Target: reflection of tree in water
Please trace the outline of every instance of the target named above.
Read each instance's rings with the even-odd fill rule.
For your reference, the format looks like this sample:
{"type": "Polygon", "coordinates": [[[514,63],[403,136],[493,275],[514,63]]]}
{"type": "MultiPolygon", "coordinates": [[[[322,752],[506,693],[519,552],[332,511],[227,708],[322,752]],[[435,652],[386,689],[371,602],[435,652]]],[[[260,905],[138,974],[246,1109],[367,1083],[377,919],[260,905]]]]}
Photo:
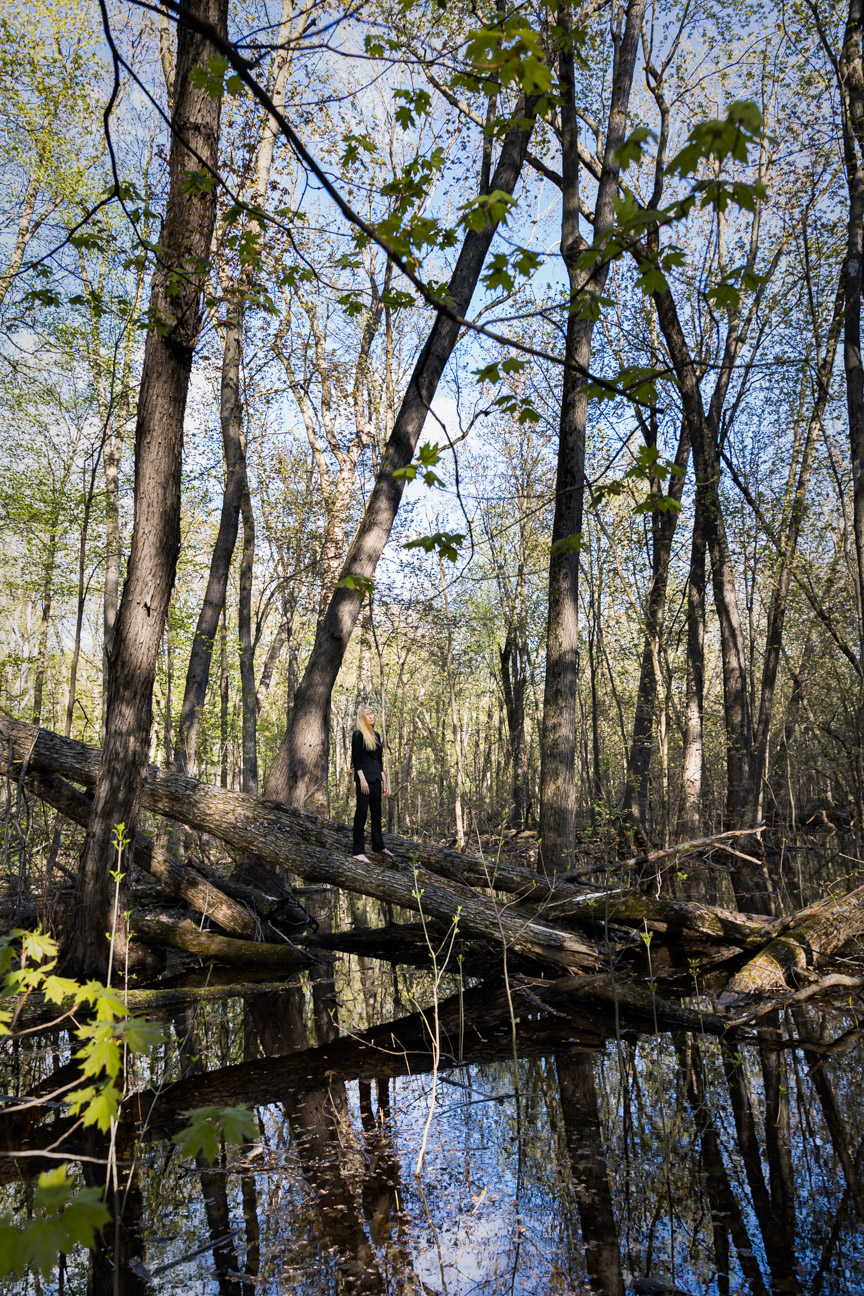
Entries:
{"type": "MultiPolygon", "coordinates": [[[[764,1017],[758,1043],[732,1044],[689,1032],[653,1037],[607,1022],[566,1005],[546,1016],[524,1001],[519,1007],[521,1132],[516,1124],[507,1000],[492,983],[440,1003],[446,1084],[441,1090],[424,1181],[429,1217],[411,1174],[431,1065],[428,1036],[416,1014],[356,1036],[338,1036],[331,968],[321,968],[306,985],[175,1015],[169,1068],[126,1200],[118,1249],[123,1294],[147,1290],[137,1263],[152,1269],[210,1244],[210,1250],[166,1275],[165,1292],[180,1292],[193,1271],[222,1296],[247,1296],[254,1291],[404,1294],[477,1291],[485,1296],[541,1290],[553,1296],[623,1296],[623,1292],[846,1296],[864,1282],[860,1051],[850,1033],[835,1056],[825,1045],[855,1023],[798,1006],[788,1017],[764,1017]],[[163,1142],[184,1109],[211,1102],[247,1102],[259,1110],[263,1145],[189,1166],[163,1142]],[[522,1150],[520,1183],[515,1170],[519,1136],[522,1150]],[[460,1033],[460,1005],[470,1024],[460,1033]],[[174,1231],[156,1245],[144,1240],[174,1231]],[[461,1046],[465,1065],[453,1069],[461,1046]]],[[[50,1146],[66,1116],[36,1107],[0,1118],[5,1148],[50,1146]]],[[[38,1048],[19,1059],[21,1093],[47,1092],[67,1076],[66,1053],[38,1048]]],[[[1,1207],[27,1205],[18,1182],[46,1167],[39,1160],[0,1159],[1,1207]]],[[[88,1292],[113,1296],[115,1244],[112,1228],[91,1265],[88,1292]]],[[[102,1140],[79,1132],[75,1150],[102,1157],[102,1140]]],[[[135,1130],[128,1122],[117,1133],[126,1160],[130,1158],[135,1130]]],[[[99,1182],[105,1168],[93,1165],[86,1179],[99,1182]]]]}
{"type": "MultiPolygon", "coordinates": [[[[378,1116],[372,1112],[371,1086],[360,1083],[361,1130],[356,1129],[351,1114],[344,1080],[333,1079],[326,1085],[302,1094],[287,1092],[283,1104],[292,1137],[292,1146],[315,1211],[314,1224],[320,1251],[335,1258],[340,1289],[350,1292],[384,1292],[391,1289],[374,1248],[383,1248],[397,1285],[392,1290],[403,1290],[401,1273],[409,1262],[392,1235],[394,1223],[400,1233],[402,1225],[397,1203],[399,1164],[389,1142],[389,1093],[386,1079],[378,1084],[378,1116]]],[[[247,1002],[247,1019],[253,1023],[266,1056],[283,1056],[309,1048],[309,1038],[302,1010],[302,991],[295,986],[276,998],[251,996],[247,1002]]],[[[318,1041],[323,1045],[338,1037],[336,1004],[331,973],[321,964],[310,973],[313,991],[313,1015],[318,1041]]]]}

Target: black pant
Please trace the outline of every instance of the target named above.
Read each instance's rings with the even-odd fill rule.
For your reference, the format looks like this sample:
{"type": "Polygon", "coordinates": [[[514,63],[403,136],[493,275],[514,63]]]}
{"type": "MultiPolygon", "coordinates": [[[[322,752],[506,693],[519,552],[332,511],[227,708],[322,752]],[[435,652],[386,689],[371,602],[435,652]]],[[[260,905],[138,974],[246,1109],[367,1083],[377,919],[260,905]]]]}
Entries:
{"type": "Polygon", "coordinates": [[[382,782],[377,780],[368,784],[369,792],[365,795],[360,789],[359,781],[355,776],[356,808],[353,823],[353,855],[363,854],[365,849],[364,834],[367,810],[371,812],[371,845],[373,850],[380,851],[384,849],[382,833],[382,782]]]}

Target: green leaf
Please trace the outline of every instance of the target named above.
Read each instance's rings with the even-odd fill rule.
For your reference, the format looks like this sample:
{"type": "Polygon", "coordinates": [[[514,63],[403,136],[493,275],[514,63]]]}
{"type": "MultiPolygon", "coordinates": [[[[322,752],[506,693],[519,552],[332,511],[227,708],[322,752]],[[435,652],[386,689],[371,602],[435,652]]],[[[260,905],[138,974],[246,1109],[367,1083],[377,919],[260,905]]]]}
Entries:
{"type": "MultiPolygon", "coordinates": [[[[220,54],[214,54],[208,58],[206,67],[197,66],[190,69],[189,78],[195,88],[203,90],[213,99],[217,99],[222,95],[225,75],[230,66],[228,60],[220,54]]],[[[230,80],[236,82],[238,89],[243,85],[235,74],[230,80]]],[[[229,88],[229,92],[235,92],[229,88]]]]}
{"type": "Polygon", "coordinates": [[[0,1218],[0,1279],[24,1270],[37,1271],[46,1278],[56,1266],[59,1254],[68,1252],[78,1245],[93,1250],[98,1234],[111,1219],[98,1188],[76,1189],[69,1177],[67,1165],[60,1165],[57,1169],[40,1174],[33,1200],[34,1216],[22,1226],[14,1226],[8,1213],[0,1218]]]}
{"type": "Polygon", "coordinates": [[[59,1004],[66,999],[76,999],[80,992],[79,984],[72,979],[60,977],[55,975],[49,975],[43,980],[42,991],[48,1003],[59,1004]]]}
{"type": "Polygon", "coordinates": [[[155,1023],[142,1018],[129,1018],[123,1025],[123,1039],[128,1049],[133,1053],[140,1055],[148,1054],[163,1040],[163,1033],[160,1027],[155,1023]]]}
{"type": "Polygon", "coordinates": [[[475,232],[481,233],[488,225],[505,224],[510,211],[515,207],[516,201],[513,196],[503,191],[496,190],[488,194],[480,195],[461,206],[460,224],[475,232]]]}
{"type": "Polygon", "coordinates": [[[552,543],[551,548],[551,554],[558,556],[570,553],[581,553],[583,546],[583,538],[582,533],[576,533],[563,538],[552,543]]]}
{"type": "Polygon", "coordinates": [[[345,146],[341,160],[344,166],[354,165],[359,159],[361,151],[370,155],[376,154],[377,145],[368,136],[349,133],[345,133],[342,138],[345,146]]]}
{"type": "Polygon", "coordinates": [[[438,532],[432,535],[418,537],[404,544],[402,548],[409,549],[421,548],[428,553],[438,551],[445,558],[452,562],[457,560],[459,550],[465,538],[464,533],[438,532]]]}
{"type": "Polygon", "coordinates": [[[360,575],[349,573],[337,582],[335,588],[342,588],[355,591],[359,591],[364,597],[372,594],[374,587],[374,579],[360,575]]]}
{"type": "Polygon", "coordinates": [[[626,171],[631,163],[641,161],[645,144],[652,139],[657,140],[656,132],[646,127],[638,127],[632,131],[628,137],[619,147],[617,151],[618,160],[622,171],[626,171]]]}
{"type": "Polygon", "coordinates": [[[83,1076],[95,1077],[105,1074],[113,1079],[118,1075],[121,1063],[121,1048],[112,1024],[105,1022],[79,1027],[78,1037],[84,1041],[83,1046],[74,1054],[82,1063],[81,1071],[83,1076]]]}
{"type": "Polygon", "coordinates": [[[111,1122],[118,1118],[121,1092],[111,1083],[100,1086],[90,1085],[72,1092],[67,1099],[71,1115],[81,1114],[85,1127],[96,1125],[103,1134],[110,1129],[111,1122]]]}
{"type": "Polygon", "coordinates": [[[202,169],[185,171],[181,179],[181,187],[183,192],[188,195],[197,196],[208,194],[212,191],[215,181],[214,175],[210,172],[202,169]]]}
{"type": "Polygon", "coordinates": [[[248,1108],[241,1106],[225,1108],[210,1106],[182,1113],[189,1123],[175,1135],[172,1141],[177,1144],[183,1156],[191,1158],[201,1154],[212,1164],[218,1154],[220,1133],[227,1142],[241,1145],[252,1140],[257,1132],[253,1113],[248,1108]]]}

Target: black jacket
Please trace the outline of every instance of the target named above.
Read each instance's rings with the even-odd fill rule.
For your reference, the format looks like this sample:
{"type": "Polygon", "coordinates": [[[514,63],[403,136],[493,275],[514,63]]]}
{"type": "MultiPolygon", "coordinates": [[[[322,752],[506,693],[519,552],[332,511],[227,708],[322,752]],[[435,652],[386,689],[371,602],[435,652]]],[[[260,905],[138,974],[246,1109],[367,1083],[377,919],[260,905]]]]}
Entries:
{"type": "Polygon", "coordinates": [[[363,735],[359,729],[355,729],[352,736],[352,764],[356,778],[359,772],[362,771],[368,783],[379,782],[383,780],[383,745],[380,735],[376,732],[376,746],[372,751],[366,748],[363,735]]]}

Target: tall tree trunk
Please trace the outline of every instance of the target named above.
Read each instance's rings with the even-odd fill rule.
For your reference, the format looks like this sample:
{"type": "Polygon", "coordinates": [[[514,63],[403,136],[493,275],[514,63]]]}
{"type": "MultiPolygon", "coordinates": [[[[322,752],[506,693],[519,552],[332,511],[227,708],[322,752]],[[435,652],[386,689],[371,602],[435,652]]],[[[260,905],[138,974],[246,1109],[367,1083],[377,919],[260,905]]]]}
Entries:
{"type": "MultiPolygon", "coordinates": [[[[579,230],[579,127],[576,113],[571,9],[560,8],[557,20],[564,34],[559,63],[563,192],[561,251],[569,275],[570,300],[565,347],[565,367],[561,403],[555,503],[549,571],[546,669],[542,726],[540,835],[544,867],[550,873],[565,871],[573,854],[576,834],[576,711],[578,680],[578,593],[579,555],[576,546],[582,527],[587,401],[585,377],[590,361],[594,321],[585,307],[602,295],[610,265],[604,258],[589,275],[580,268],[579,259],[587,245],[579,230]]],[[[600,246],[613,221],[620,169],[618,150],[625,137],[628,107],[646,0],[630,0],[622,35],[616,45],[604,159],[595,204],[594,239],[600,246]]]]}
{"type": "MultiPolygon", "coordinates": [[[[842,302],[838,301],[828,335],[825,353],[818,364],[816,376],[817,388],[816,397],[808,424],[790,508],[788,526],[769,608],[758,714],[754,732],[750,795],[750,816],[754,822],[761,817],[762,790],[768,771],[769,738],[778,669],[780,660],[792,566],[795,560],[800,532],[806,514],[806,499],[818,436],[820,435],[829,394],[842,315],[842,302]]],[[[842,293],[844,285],[842,278],[837,297],[842,293]]]]}
{"type": "MultiPolygon", "coordinates": [[[[109,672],[104,756],[82,857],[78,901],[65,952],[67,963],[80,972],[103,973],[109,961],[105,933],[111,929],[113,884],[110,874],[112,829],[119,822],[134,834],[141,786],[146,769],[152,714],[152,696],[158,653],[175,574],[180,538],[180,493],[184,413],[193,356],[200,329],[203,274],[197,269],[209,256],[215,217],[216,193],[188,193],[186,178],[189,171],[217,167],[221,99],[192,84],[190,69],[205,65],[212,51],[208,41],[189,31],[180,19],[178,29],[169,196],[151,288],[151,309],[160,326],[150,328],[146,341],[137,418],[133,537],[125,587],[114,634],[109,672]]],[[[190,0],[189,11],[227,33],[227,0],[190,0]]],[[[121,894],[115,957],[121,967],[126,951],[125,896],[121,894]]]]}
{"type": "Polygon", "coordinates": [[[850,0],[839,61],[835,61],[841,98],[844,156],[849,197],[844,293],[844,359],[853,484],[853,513],[858,583],[859,632],[864,640],[864,369],[861,352],[861,296],[864,285],[864,124],[864,63],[862,59],[862,37],[864,33],[864,0],[850,0]]]}
{"type": "MultiPolygon", "coordinates": [[[[220,397],[220,416],[225,464],[225,483],[219,528],[212,555],[207,586],[191,649],[180,719],[175,764],[176,771],[194,776],[197,770],[196,753],[201,714],[206,697],[216,632],[224,606],[243,498],[248,486],[241,391],[241,375],[245,306],[252,278],[248,269],[243,267],[234,281],[223,265],[221,269],[222,288],[227,301],[220,397]]],[[[268,115],[263,122],[246,195],[251,203],[263,203],[271,172],[277,128],[268,115]]],[[[272,99],[282,107],[291,64],[291,51],[288,39],[293,18],[293,7],[289,0],[283,0],[278,37],[279,44],[273,59],[272,99]]],[[[165,72],[170,97],[172,83],[165,72]]]]}
{"type": "Polygon", "coordinates": [[[512,782],[512,809],[510,817],[510,825],[519,831],[526,826],[529,798],[525,735],[525,696],[526,682],[525,659],[515,627],[511,624],[508,628],[504,646],[499,649],[499,654],[506,718],[512,782]]]}
{"type": "Polygon", "coordinates": [[[701,495],[697,489],[694,511],[690,562],[687,583],[687,655],[682,766],[682,795],[678,826],[679,835],[684,840],[691,840],[700,836],[702,825],[703,729],[706,557],[701,495]]]}
{"type": "MultiPolygon", "coordinates": [[[[645,616],[645,632],[631,744],[629,752],[624,802],[625,812],[646,831],[649,774],[654,735],[654,725],[660,674],[659,665],[672,546],[677,526],[678,508],[673,507],[652,513],[651,530],[652,578],[648,594],[645,616]]],[[[666,499],[679,506],[690,449],[688,424],[683,419],[675,461],[679,474],[672,474],[666,499]]],[[[656,431],[646,439],[649,446],[656,448],[656,431]]],[[[652,482],[653,493],[659,494],[652,482]]]]}
{"type": "MultiPolygon", "coordinates": [[[[719,490],[720,470],[718,447],[720,409],[738,348],[738,335],[729,330],[721,373],[706,417],[698,377],[681,325],[670,289],[653,294],[659,323],[665,338],[680,389],[684,416],[689,424],[706,547],[711,561],[713,596],[719,622],[724,694],[728,826],[745,829],[754,825],[748,820],[752,740],[745,645],[738,604],[734,572],[719,490]]],[[[770,914],[773,908],[763,869],[742,859],[732,877],[739,906],[746,911],[770,914]]]]}
{"type": "Polygon", "coordinates": [[[229,306],[226,314],[221,382],[221,406],[220,415],[225,465],[225,484],[219,526],[212,554],[206,589],[191,648],[181,709],[174,764],[178,773],[197,776],[197,742],[209,678],[214,641],[224,606],[244,493],[248,490],[245,449],[242,425],[243,414],[240,390],[243,320],[243,303],[236,298],[229,306]]]}
{"type": "MultiPolygon", "coordinates": [[[[296,692],[290,718],[267,781],[266,796],[302,808],[326,747],[331,693],[361,607],[363,595],[359,588],[336,587],[316,632],[314,645],[302,680],[296,692]]],[[[394,471],[410,464],[441,377],[458,339],[461,327],[450,317],[438,314],[416,364],[392,432],[388,439],[370,498],[342,569],[345,575],[371,580],[388,539],[402,497],[404,482],[394,477],[394,471]]],[[[490,221],[482,231],[468,231],[447,291],[457,313],[467,311],[498,225],[490,221]]],[[[493,189],[512,195],[520,175],[535,118],[536,99],[518,102],[514,120],[508,130],[491,184],[493,189]]]]}
{"type": "Polygon", "coordinates": [[[452,653],[453,647],[453,635],[443,558],[439,553],[439,568],[445,613],[447,638],[445,662],[449,695],[451,726],[455,760],[454,781],[454,802],[456,833],[456,848],[461,851],[465,849],[465,835],[463,809],[464,763],[464,752],[462,728],[458,702],[455,687],[452,653]]]}
{"type": "Polygon", "coordinates": [[[51,530],[45,564],[42,597],[42,607],[33,684],[32,724],[38,725],[41,723],[43,704],[44,685],[47,668],[47,647],[52,613],[57,541],[56,529],[51,530]]]}
{"type": "Polygon", "coordinates": [[[95,481],[98,464],[98,456],[93,465],[84,507],[79,544],[75,630],[70,668],[66,715],[64,732],[67,737],[71,736],[77,688],[77,676],[81,650],[82,632],[88,585],[86,578],[86,557],[90,518],[95,488],[95,481]]]}
{"type": "Polygon", "coordinates": [[[227,622],[226,609],[223,602],[220,624],[220,787],[227,789],[229,785],[228,773],[229,765],[228,742],[229,680],[227,642],[227,622]]]}
{"type": "Polygon", "coordinates": [[[251,499],[247,484],[242,497],[242,509],[244,540],[240,569],[238,611],[240,680],[241,685],[242,741],[242,791],[256,796],[258,789],[257,738],[257,695],[254,665],[254,639],[252,629],[252,600],[255,550],[255,523],[251,499]]]}

